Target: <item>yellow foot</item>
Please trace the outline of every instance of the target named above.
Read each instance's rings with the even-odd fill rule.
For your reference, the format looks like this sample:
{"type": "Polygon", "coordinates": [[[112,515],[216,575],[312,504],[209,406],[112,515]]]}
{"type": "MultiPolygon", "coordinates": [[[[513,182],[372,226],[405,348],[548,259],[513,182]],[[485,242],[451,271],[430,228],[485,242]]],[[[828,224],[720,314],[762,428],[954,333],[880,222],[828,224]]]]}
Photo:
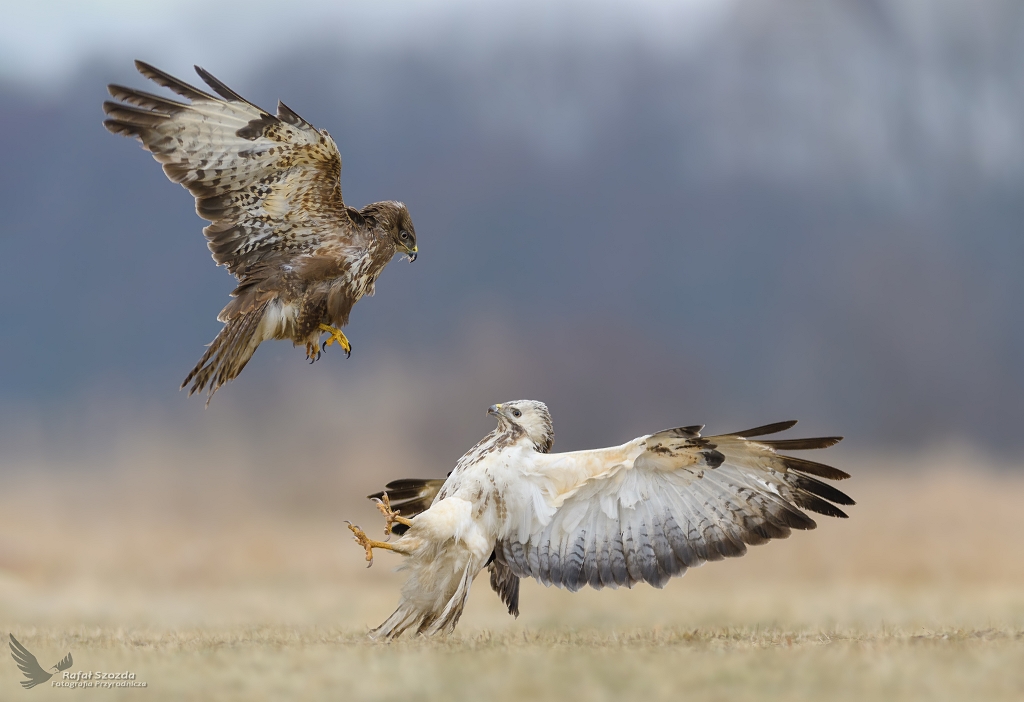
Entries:
{"type": "Polygon", "coordinates": [[[372,548],[376,548],[394,551],[400,553],[405,553],[405,551],[395,545],[370,539],[361,528],[348,522],[348,527],[353,533],[356,542],[366,550],[366,559],[368,562],[368,568],[372,566],[373,558],[372,548]]]}
{"type": "Polygon", "coordinates": [[[374,501],[386,520],[385,529],[385,535],[390,536],[392,532],[392,528],[395,523],[401,524],[407,526],[412,526],[412,520],[400,516],[400,512],[392,510],[388,495],[384,492],[381,499],[374,499],[374,501]]]}
{"type": "Polygon", "coordinates": [[[329,338],[326,339],[323,345],[323,349],[337,342],[341,348],[345,351],[347,357],[351,356],[351,345],[348,339],[340,329],[321,323],[319,329],[330,334],[329,338]]]}

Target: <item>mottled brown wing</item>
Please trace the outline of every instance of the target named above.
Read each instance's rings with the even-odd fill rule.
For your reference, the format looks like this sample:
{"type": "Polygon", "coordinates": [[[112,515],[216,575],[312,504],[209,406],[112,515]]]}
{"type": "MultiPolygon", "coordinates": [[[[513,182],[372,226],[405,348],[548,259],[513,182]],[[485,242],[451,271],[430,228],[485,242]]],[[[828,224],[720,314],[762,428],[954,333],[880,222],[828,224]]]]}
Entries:
{"type": "Polygon", "coordinates": [[[496,546],[497,560],[507,563],[515,576],[532,578],[574,591],[588,585],[595,588],[627,586],[644,581],[661,588],[669,579],[705,562],[743,555],[749,546],[788,536],[792,529],[813,529],[817,525],[803,510],[843,518],[848,516],[835,505],[854,505],[853,499],[811,475],[841,480],[849,475],[833,467],[777,454],[778,450],[822,449],[837,443],[841,437],[785,440],[750,439],[790,428],[796,422],[783,422],[729,435],[701,437],[697,426],[672,429],[637,439],[623,447],[558,454],[534,454],[522,474],[531,491],[521,498],[526,505],[549,504],[550,515],[521,515],[512,519],[519,527],[496,546]],[[545,495],[558,495],[556,502],[545,495]]]}
{"type": "Polygon", "coordinates": [[[135,65],[144,76],[188,99],[189,104],[118,85],[108,85],[109,92],[118,102],[104,102],[105,127],[113,133],[137,137],[161,164],[168,177],[188,189],[196,198],[196,213],[212,223],[204,229],[214,260],[239,277],[256,264],[285,264],[289,258],[314,251],[326,237],[352,231],[340,188],[341,158],[333,139],[279,102],[277,115],[272,115],[243,98],[198,66],[197,73],[219,96],[211,95],[138,60],[135,65]]]}

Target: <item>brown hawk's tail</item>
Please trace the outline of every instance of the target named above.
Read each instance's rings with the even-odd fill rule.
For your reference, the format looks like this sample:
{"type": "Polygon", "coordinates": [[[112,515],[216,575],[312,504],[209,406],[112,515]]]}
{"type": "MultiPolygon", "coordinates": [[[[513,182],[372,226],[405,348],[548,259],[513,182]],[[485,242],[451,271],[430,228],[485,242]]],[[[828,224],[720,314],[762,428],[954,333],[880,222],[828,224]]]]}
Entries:
{"type": "Polygon", "coordinates": [[[188,395],[208,389],[207,405],[217,390],[225,383],[239,375],[263,339],[258,333],[269,302],[265,302],[254,309],[229,320],[214,340],[210,343],[206,352],[181,385],[182,390],[191,382],[188,395]]]}

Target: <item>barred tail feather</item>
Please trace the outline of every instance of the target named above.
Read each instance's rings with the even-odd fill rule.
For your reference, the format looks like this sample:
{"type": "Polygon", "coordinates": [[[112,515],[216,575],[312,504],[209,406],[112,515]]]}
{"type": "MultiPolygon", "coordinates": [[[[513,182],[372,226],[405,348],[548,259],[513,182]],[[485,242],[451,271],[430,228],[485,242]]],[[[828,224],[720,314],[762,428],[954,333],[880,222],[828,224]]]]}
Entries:
{"type": "Polygon", "coordinates": [[[229,320],[208,348],[204,355],[182,383],[181,388],[185,388],[190,382],[189,396],[196,392],[208,390],[207,405],[218,389],[224,384],[239,375],[263,339],[260,328],[269,303],[263,303],[251,311],[229,320]]]}

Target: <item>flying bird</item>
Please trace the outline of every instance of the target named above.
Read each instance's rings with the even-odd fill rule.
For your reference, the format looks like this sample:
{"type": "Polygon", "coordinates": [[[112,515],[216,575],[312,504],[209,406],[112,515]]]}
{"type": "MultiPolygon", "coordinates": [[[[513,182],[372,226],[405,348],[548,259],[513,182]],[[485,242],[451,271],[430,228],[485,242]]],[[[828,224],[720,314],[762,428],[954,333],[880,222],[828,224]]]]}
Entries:
{"type": "Polygon", "coordinates": [[[117,85],[107,86],[115,101],[104,102],[105,126],[112,133],[135,137],[153,154],[170,180],[181,184],[195,197],[197,215],[211,222],[203,231],[216,264],[225,266],[239,281],[218,318],[225,325],[181,386],[192,392],[207,390],[210,398],[226,382],[238,376],[261,342],[271,339],[290,339],[295,346],[304,345],[311,363],[334,341],[349,355],[352,346],[342,331],[357,300],[373,293],[378,276],[397,252],[415,260],[418,250],[415,231],[405,204],[396,201],[377,202],[358,210],[344,204],[340,183],[342,160],[334,140],[279,101],[276,116],[255,106],[197,65],[196,72],[216,95],[210,94],[139,60],[134,65],[145,77],[187,99],[188,103],[117,85]],[[325,331],[329,335],[322,347],[318,342],[325,331]]]}
{"type": "MultiPolygon", "coordinates": [[[[11,653],[16,663],[27,679],[20,682],[24,688],[30,689],[49,680],[54,675],[42,668],[34,655],[29,652],[13,635],[9,634],[11,653]]],[[[60,672],[69,669],[73,664],[72,654],[70,652],[51,668],[56,672],[60,672]]]]}
{"type": "Polygon", "coordinates": [[[844,518],[848,516],[835,505],[854,505],[853,499],[813,476],[837,481],[850,475],[830,466],[779,453],[830,447],[842,437],[767,440],[758,438],[792,428],[793,420],[724,435],[702,437],[702,426],[679,427],[640,437],[618,447],[550,454],[555,432],[548,409],[542,402],[522,400],[493,405],[487,411],[497,419],[497,427],[460,459],[445,481],[404,480],[392,482],[385,491],[372,496],[386,520],[385,534],[402,533],[393,543],[371,540],[357,525],[348,525],[372,566],[373,548],[394,551],[406,557],[402,567],[408,574],[397,610],[370,635],[389,640],[409,630],[428,636],[453,632],[465,606],[473,579],[487,566],[491,584],[513,615],[518,615],[519,579],[528,577],[575,592],[585,586],[615,588],[645,582],[661,589],[669,579],[705,562],[743,555],[749,546],[788,536],[792,529],[813,529],[817,525],[803,510],[844,518]]]}

